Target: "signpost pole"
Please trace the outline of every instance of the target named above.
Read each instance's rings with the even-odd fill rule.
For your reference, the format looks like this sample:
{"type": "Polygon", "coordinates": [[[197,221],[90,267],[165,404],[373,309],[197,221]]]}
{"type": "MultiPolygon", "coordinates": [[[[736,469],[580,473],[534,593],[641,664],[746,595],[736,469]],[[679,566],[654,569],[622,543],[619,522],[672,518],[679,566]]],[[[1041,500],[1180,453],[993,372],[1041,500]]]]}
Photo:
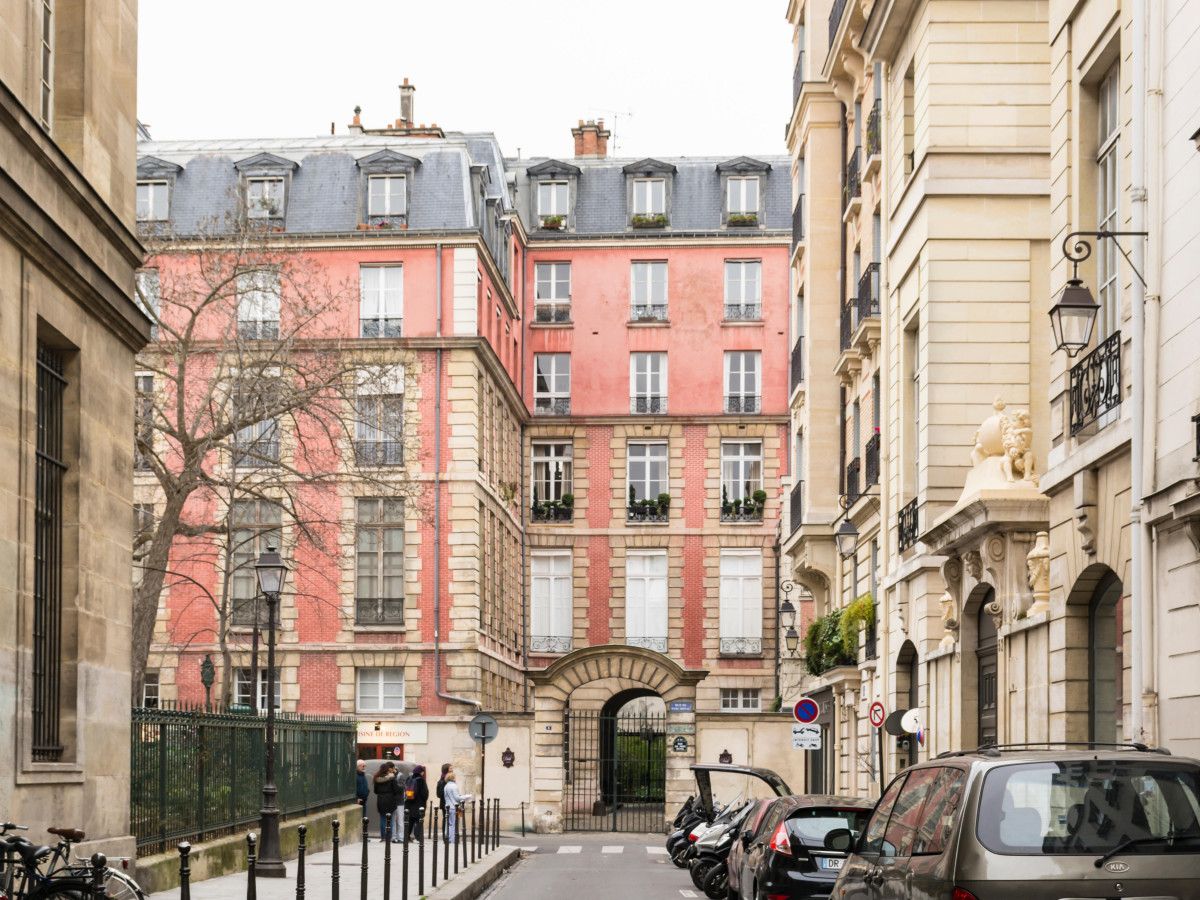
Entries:
{"type": "Polygon", "coordinates": [[[486,764],[487,728],[487,722],[483,723],[482,733],[484,740],[480,741],[481,751],[480,790],[480,798],[482,801],[486,794],[485,790],[486,780],[486,764]]]}
{"type": "Polygon", "coordinates": [[[876,737],[878,748],[878,777],[880,792],[880,796],[882,799],[885,785],[884,762],[884,754],[883,731],[882,726],[876,726],[876,737]]]}

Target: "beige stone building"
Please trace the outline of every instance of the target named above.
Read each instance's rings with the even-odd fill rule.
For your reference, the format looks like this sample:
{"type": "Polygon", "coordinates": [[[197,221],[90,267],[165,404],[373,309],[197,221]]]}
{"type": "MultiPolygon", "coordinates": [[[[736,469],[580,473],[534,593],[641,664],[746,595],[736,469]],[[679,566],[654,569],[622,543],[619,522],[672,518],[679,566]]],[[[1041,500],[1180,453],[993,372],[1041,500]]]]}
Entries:
{"type": "Polygon", "coordinates": [[[48,841],[47,826],[82,827],[89,834],[86,848],[129,854],[129,721],[130,542],[132,443],[127,421],[133,395],[133,357],[149,336],[149,324],[130,299],[142,248],[131,229],[134,219],[136,4],[130,0],[77,4],[7,0],[0,4],[0,270],[0,395],[3,399],[4,506],[9,512],[0,528],[4,574],[0,618],[8,624],[0,641],[0,760],[0,808],[7,819],[30,825],[29,839],[48,841]]]}

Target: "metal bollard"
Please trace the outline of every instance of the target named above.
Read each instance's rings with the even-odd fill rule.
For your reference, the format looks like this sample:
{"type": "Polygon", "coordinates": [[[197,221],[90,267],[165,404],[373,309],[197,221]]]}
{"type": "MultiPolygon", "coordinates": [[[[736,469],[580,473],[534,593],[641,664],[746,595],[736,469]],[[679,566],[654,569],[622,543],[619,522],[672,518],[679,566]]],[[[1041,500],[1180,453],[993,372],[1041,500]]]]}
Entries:
{"type": "Polygon", "coordinates": [[[331,821],[332,835],[332,847],[331,900],[339,900],[340,888],[340,820],[336,817],[331,821]]]}
{"type": "Polygon", "coordinates": [[[295,893],[296,900],[304,900],[305,894],[305,870],[304,870],[306,850],[306,837],[307,827],[303,823],[297,826],[298,843],[296,884],[295,893]]]}
{"type": "Polygon", "coordinates": [[[407,900],[408,896],[409,864],[409,854],[410,836],[407,823],[406,821],[402,847],[402,881],[401,894],[402,900],[407,900]]]}
{"type": "Polygon", "coordinates": [[[91,856],[92,887],[96,897],[104,897],[108,894],[105,884],[107,873],[107,859],[105,854],[97,852],[91,856]]]}
{"type": "Polygon", "coordinates": [[[499,797],[495,801],[494,811],[493,840],[494,844],[493,849],[498,849],[500,845],[500,824],[501,810],[499,797]]]}
{"type": "Polygon", "coordinates": [[[432,845],[431,862],[432,866],[431,871],[431,886],[436,888],[437,884],[438,867],[437,852],[439,819],[437,806],[431,806],[431,827],[432,845]]]}
{"type": "Polygon", "coordinates": [[[459,865],[460,849],[462,841],[462,815],[465,804],[460,803],[455,808],[454,823],[454,829],[455,833],[453,842],[454,848],[454,874],[457,875],[459,871],[459,865]]]}
{"type": "Polygon", "coordinates": [[[526,835],[525,812],[525,802],[521,801],[520,805],[521,821],[521,835],[523,839],[526,835]]]}
{"type": "Polygon", "coordinates": [[[390,900],[391,851],[392,842],[391,838],[392,820],[392,814],[388,813],[385,818],[385,833],[387,837],[385,841],[384,858],[384,885],[383,896],[384,900],[390,900]]]}
{"type": "Polygon", "coordinates": [[[476,816],[477,800],[472,800],[470,806],[470,830],[467,843],[470,855],[470,863],[475,863],[475,839],[477,835],[477,823],[476,816]]]}
{"type": "Polygon", "coordinates": [[[417,843],[418,861],[418,897],[423,897],[425,893],[424,886],[425,875],[424,858],[424,839],[426,820],[425,814],[427,809],[421,809],[422,816],[418,821],[418,839],[417,843]]]}
{"type": "Polygon", "coordinates": [[[180,886],[180,900],[190,900],[190,875],[189,856],[191,849],[191,845],[185,841],[178,844],[177,848],[180,856],[180,866],[179,870],[180,886]]]}
{"type": "Polygon", "coordinates": [[[443,881],[449,880],[449,869],[452,847],[449,838],[448,824],[450,808],[444,808],[442,811],[442,835],[445,841],[443,849],[443,881]]]}
{"type": "Polygon", "coordinates": [[[365,815],[362,819],[362,832],[361,839],[362,843],[360,873],[360,900],[368,900],[368,846],[369,818],[365,815]]]}
{"type": "Polygon", "coordinates": [[[256,857],[257,835],[252,832],[247,834],[247,887],[246,900],[256,900],[256,857]]]}

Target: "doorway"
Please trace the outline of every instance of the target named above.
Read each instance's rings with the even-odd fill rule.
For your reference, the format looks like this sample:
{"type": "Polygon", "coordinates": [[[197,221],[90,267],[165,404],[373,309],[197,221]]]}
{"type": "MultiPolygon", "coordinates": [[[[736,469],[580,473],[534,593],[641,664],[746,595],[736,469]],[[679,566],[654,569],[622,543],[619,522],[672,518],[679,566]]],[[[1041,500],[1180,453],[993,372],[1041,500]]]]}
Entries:
{"type": "Polygon", "coordinates": [[[978,698],[978,740],[980,747],[998,743],[998,633],[994,618],[988,611],[994,600],[994,590],[989,588],[979,605],[977,613],[976,647],[978,698]]]}

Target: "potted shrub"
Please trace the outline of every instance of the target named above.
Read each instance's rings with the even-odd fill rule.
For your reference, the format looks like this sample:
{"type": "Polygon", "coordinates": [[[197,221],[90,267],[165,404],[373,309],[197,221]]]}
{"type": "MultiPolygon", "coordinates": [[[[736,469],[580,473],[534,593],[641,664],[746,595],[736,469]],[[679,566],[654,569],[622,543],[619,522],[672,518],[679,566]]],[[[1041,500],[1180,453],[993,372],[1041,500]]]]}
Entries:
{"type": "Polygon", "coordinates": [[[766,491],[759,489],[753,492],[752,497],[758,512],[761,515],[764,509],[767,498],[766,491]]]}
{"type": "Polygon", "coordinates": [[[728,494],[727,487],[723,485],[722,488],[722,492],[721,511],[723,516],[728,516],[732,510],[732,506],[728,498],[728,494]]]}
{"type": "Polygon", "coordinates": [[[732,501],[733,513],[736,516],[741,515],[743,502],[740,498],[732,501]]]}
{"type": "Polygon", "coordinates": [[[540,228],[548,230],[561,230],[564,224],[564,216],[560,215],[547,215],[541,217],[540,228]]]}
{"type": "Polygon", "coordinates": [[[633,228],[660,228],[667,226],[667,216],[663,213],[645,214],[639,213],[633,215],[631,222],[633,228]]]}
{"type": "Polygon", "coordinates": [[[575,499],[573,494],[567,493],[562,496],[561,501],[563,506],[568,509],[573,508],[575,499]]]}
{"type": "Polygon", "coordinates": [[[756,213],[731,213],[728,217],[728,224],[731,226],[756,226],[758,223],[758,217],[756,213]]]}
{"type": "Polygon", "coordinates": [[[670,495],[667,493],[661,493],[658,495],[657,502],[658,512],[664,516],[668,515],[671,499],[670,495]]]}

